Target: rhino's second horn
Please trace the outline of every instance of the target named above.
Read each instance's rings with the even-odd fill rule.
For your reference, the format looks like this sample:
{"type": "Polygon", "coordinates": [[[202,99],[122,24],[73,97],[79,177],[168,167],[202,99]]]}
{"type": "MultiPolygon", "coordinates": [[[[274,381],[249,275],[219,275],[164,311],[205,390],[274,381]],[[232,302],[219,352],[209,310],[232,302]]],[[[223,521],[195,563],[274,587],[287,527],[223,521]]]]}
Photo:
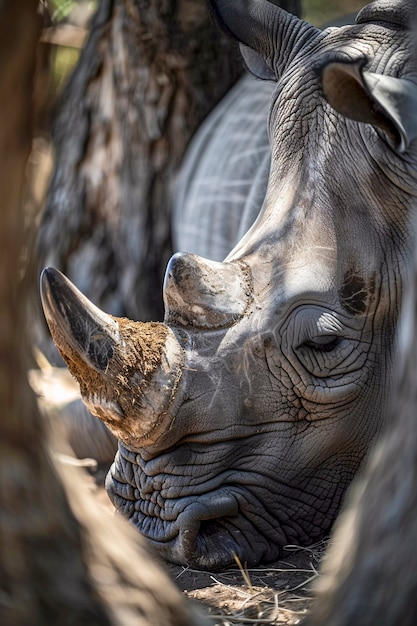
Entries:
{"type": "Polygon", "coordinates": [[[169,324],[212,330],[229,327],[242,318],[248,311],[252,302],[251,273],[249,269],[243,262],[225,263],[214,262],[192,254],[177,253],[171,259],[166,271],[164,287],[164,296],[166,313],[165,322],[169,324]]]}

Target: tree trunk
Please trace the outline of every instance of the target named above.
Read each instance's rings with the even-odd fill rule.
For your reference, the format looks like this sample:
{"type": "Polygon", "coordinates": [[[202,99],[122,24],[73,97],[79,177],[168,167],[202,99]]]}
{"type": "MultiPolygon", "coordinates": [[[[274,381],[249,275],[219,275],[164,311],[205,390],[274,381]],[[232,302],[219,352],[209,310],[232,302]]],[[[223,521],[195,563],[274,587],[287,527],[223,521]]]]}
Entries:
{"type": "Polygon", "coordinates": [[[294,14],[301,17],[302,11],[302,0],[270,0],[275,4],[281,7],[285,10],[294,14]]]}
{"type": "MultiPolygon", "coordinates": [[[[40,231],[39,246],[42,265],[53,265],[69,276],[86,295],[107,312],[140,320],[161,319],[163,312],[161,289],[166,263],[172,252],[170,236],[170,205],[173,182],[189,139],[203,119],[241,74],[243,68],[236,44],[222,35],[207,13],[204,0],[102,0],[95,18],[89,39],[76,70],[63,96],[54,131],[56,166],[40,231]]],[[[298,7],[299,0],[282,3],[298,7]]]]}
{"type": "Polygon", "coordinates": [[[114,314],[146,319],[162,317],[161,289],[164,267],[171,253],[169,204],[172,184],[187,142],[197,126],[240,74],[242,68],[234,45],[220,35],[206,12],[204,0],[102,0],[92,28],[91,34],[76,71],[63,97],[54,132],[57,163],[41,228],[40,247],[42,263],[54,264],[70,276],[87,295],[106,310],[114,314]]]}
{"type": "Polygon", "coordinates": [[[68,624],[95,626],[181,626],[197,624],[184,598],[155,563],[133,529],[122,520],[116,520],[89,501],[83,491],[82,476],[77,477],[79,483],[62,468],[57,471],[47,451],[46,435],[35,397],[27,382],[28,345],[26,311],[27,289],[22,288],[21,267],[24,226],[22,201],[26,166],[31,146],[33,115],[33,94],[35,63],[40,26],[37,0],[4,0],[0,5],[0,82],[2,86],[0,101],[2,114],[0,118],[0,193],[2,200],[2,225],[0,229],[0,580],[0,624],[10,626],[61,626],[68,624]]]}
{"type": "Polygon", "coordinates": [[[79,606],[85,605],[87,617],[95,624],[107,624],[106,620],[99,620],[86,576],[80,575],[80,539],[73,519],[63,520],[67,507],[45,453],[45,435],[34,396],[27,383],[27,338],[25,334],[25,296],[19,279],[22,248],[23,216],[21,205],[24,185],[25,169],[31,146],[33,114],[33,85],[37,44],[41,25],[37,14],[38,0],[7,0],[0,5],[0,79],[1,85],[0,152],[2,166],[0,170],[0,192],[2,199],[2,226],[0,230],[0,366],[0,496],[1,506],[0,529],[0,622],[9,626],[56,623],[51,602],[61,602],[69,607],[75,591],[80,593],[79,606]],[[65,585],[55,579],[65,562],[66,572],[65,585]]]}

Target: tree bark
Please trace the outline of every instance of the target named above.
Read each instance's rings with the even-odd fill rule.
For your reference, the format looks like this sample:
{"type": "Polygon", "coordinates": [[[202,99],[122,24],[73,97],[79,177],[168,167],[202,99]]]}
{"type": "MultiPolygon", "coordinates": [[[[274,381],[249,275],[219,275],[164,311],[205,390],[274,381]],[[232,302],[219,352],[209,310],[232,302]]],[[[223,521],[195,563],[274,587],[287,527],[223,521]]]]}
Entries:
{"type": "Polygon", "coordinates": [[[83,490],[83,477],[71,475],[62,468],[56,469],[47,450],[46,434],[35,397],[27,382],[28,336],[29,321],[26,317],[27,287],[23,288],[21,263],[24,226],[22,203],[26,167],[31,145],[34,114],[33,97],[35,64],[40,25],[37,0],[4,0],[0,5],[0,103],[2,114],[0,118],[0,193],[2,200],[2,222],[0,230],[0,573],[0,624],[10,626],[61,626],[67,624],[95,626],[181,626],[198,624],[184,598],[159,568],[132,527],[120,519],[116,520],[94,505],[83,490]]]}
{"type": "MultiPolygon", "coordinates": [[[[91,34],[76,70],[64,94],[56,121],[54,135],[56,166],[40,230],[39,245],[41,264],[59,267],[92,300],[109,313],[144,320],[161,319],[163,312],[161,287],[166,264],[172,250],[170,235],[170,206],[173,183],[188,141],[203,119],[241,74],[243,69],[236,43],[224,37],[208,15],[204,0],[102,0],[92,26],[91,34]]],[[[281,2],[288,8],[299,7],[299,0],[281,2]]]]}
{"type": "Polygon", "coordinates": [[[0,170],[0,192],[2,199],[2,226],[0,230],[0,391],[0,497],[1,505],[0,528],[0,622],[9,626],[56,623],[52,604],[61,602],[69,607],[75,591],[80,593],[78,606],[85,605],[85,616],[95,624],[108,624],[107,620],[99,619],[100,609],[96,610],[87,577],[80,575],[80,539],[73,517],[63,520],[68,508],[48,461],[45,448],[45,434],[33,393],[27,384],[27,343],[25,313],[25,293],[19,280],[24,228],[21,205],[24,187],[25,169],[31,146],[33,115],[33,93],[36,50],[41,25],[37,12],[38,0],[7,0],[0,5],[0,75],[1,89],[0,150],[2,166],[0,170]],[[65,561],[67,574],[64,585],[55,579],[65,561]]]}
{"type": "Polygon", "coordinates": [[[195,128],[241,73],[241,65],[234,45],[220,35],[207,14],[203,0],[102,0],[93,24],[90,37],[75,73],[63,97],[54,132],[57,163],[42,223],[39,242],[42,263],[58,266],[91,298],[108,312],[145,320],[162,316],[161,284],[165,265],[171,253],[170,236],[170,197],[173,181],[187,143],[195,128]]]}

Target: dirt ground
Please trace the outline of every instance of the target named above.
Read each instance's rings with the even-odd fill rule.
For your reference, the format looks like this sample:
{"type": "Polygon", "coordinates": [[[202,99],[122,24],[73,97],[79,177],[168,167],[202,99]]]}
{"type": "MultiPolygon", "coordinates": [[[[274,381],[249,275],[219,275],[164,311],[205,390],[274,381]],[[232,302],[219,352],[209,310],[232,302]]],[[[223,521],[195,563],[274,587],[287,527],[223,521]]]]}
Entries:
{"type": "Polygon", "coordinates": [[[242,567],[238,567],[222,572],[203,572],[168,564],[168,569],[174,581],[188,597],[203,603],[213,618],[213,625],[220,626],[251,624],[292,625],[299,624],[308,611],[311,600],[311,583],[316,577],[318,564],[325,545],[322,543],[307,549],[288,546],[281,560],[263,567],[248,570],[242,567]]]}

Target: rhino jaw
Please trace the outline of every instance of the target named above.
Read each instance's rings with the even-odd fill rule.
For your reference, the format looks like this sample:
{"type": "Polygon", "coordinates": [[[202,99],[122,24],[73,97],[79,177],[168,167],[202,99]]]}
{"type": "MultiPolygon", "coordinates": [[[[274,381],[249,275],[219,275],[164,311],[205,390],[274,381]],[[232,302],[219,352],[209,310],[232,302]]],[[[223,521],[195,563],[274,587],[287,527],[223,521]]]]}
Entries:
{"type": "Polygon", "coordinates": [[[153,444],[169,429],[172,419],[169,409],[175,397],[184,366],[184,351],[171,329],[163,323],[141,323],[107,315],[94,305],[58,270],[47,268],[41,274],[41,297],[45,315],[53,340],[72,374],[79,383],[82,398],[89,410],[106,424],[110,431],[127,446],[134,449],[153,444]]]}

